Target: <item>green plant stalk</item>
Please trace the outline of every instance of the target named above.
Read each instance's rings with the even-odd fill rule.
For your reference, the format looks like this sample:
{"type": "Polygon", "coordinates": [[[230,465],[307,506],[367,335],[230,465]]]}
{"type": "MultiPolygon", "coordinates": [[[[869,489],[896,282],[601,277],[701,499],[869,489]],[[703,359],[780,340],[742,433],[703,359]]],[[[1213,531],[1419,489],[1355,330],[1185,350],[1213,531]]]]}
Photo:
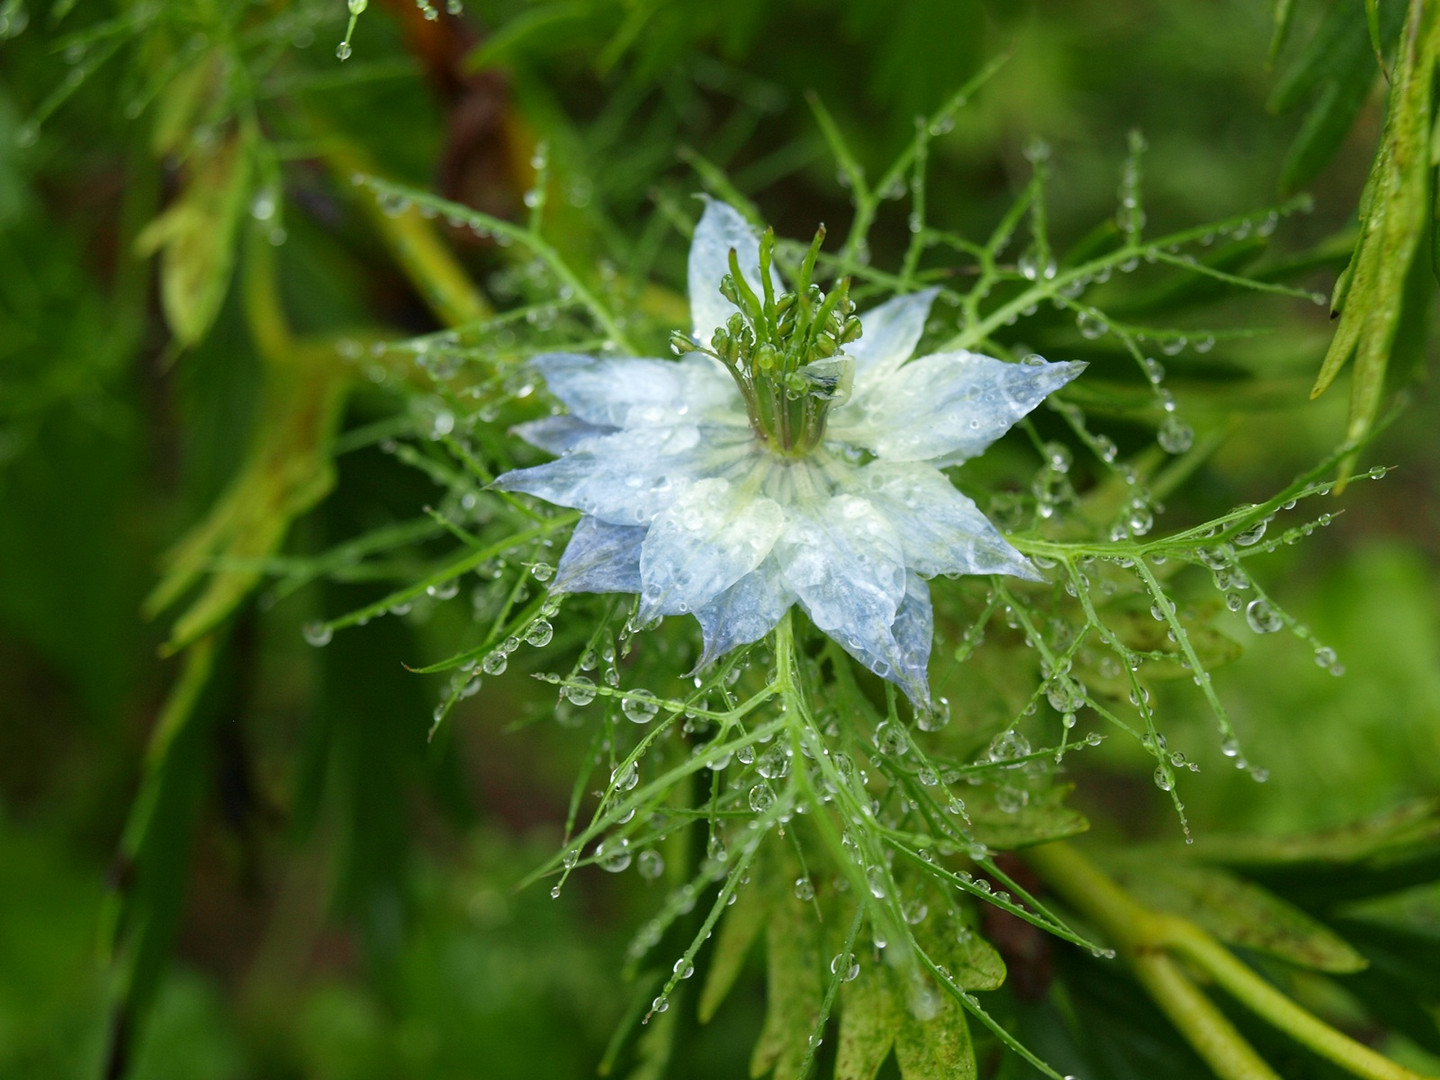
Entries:
{"type": "Polygon", "coordinates": [[[1386,1058],[1335,1029],[1300,1007],[1189,920],[1144,908],[1068,843],[1058,842],[1027,850],[1026,861],[1067,901],[1096,924],[1135,972],[1138,980],[1196,1050],[1223,1080],[1269,1080],[1277,1075],[1180,968],[1171,954],[1178,955],[1213,979],[1253,1013],[1323,1057],[1365,1080],[1423,1080],[1420,1075],[1386,1058]]]}

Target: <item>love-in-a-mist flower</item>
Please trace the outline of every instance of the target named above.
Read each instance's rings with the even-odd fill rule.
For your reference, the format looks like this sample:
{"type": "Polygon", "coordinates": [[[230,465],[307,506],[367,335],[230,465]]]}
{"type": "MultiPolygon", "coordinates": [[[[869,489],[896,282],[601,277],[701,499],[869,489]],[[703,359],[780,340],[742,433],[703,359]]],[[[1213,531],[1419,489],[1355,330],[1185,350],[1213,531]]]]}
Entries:
{"type": "Polygon", "coordinates": [[[936,289],[902,295],[856,317],[845,281],[826,294],[811,280],[821,239],[819,235],[788,291],[772,263],[773,235],[758,236],[733,207],[711,200],[696,229],[687,268],[694,337],[676,333],[672,343],[679,360],[548,354],[533,359],[552,393],[571,411],[518,426],[517,434],[558,459],[501,475],[495,485],[584,511],[550,586],[554,592],[638,592],[641,625],[663,615],[694,614],[704,634],[703,663],[764,636],[793,604],[858,660],[924,705],[934,621],[927,580],[937,575],[1004,574],[1035,579],[1039,574],[941,470],[977,455],[1048,395],[1081,373],[1082,363],[1009,363],[962,350],[910,358],[923,332],[936,289]]]}

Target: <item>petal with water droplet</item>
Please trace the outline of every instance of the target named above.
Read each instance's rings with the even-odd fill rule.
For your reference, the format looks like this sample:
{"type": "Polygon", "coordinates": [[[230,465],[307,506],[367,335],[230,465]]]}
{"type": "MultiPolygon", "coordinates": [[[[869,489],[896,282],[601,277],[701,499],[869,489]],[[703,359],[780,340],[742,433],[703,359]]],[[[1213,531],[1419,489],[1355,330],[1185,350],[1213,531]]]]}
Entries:
{"type": "Polygon", "coordinates": [[[696,666],[698,670],[736,647],[759,640],[771,630],[797,598],[784,585],[777,560],[772,555],[753,571],[740,579],[694,613],[701,625],[704,643],[703,653],[696,666]]]}
{"type": "Polygon", "coordinates": [[[870,448],[878,457],[901,461],[931,461],[937,464],[954,464],[978,455],[1047,396],[1080,374],[1086,365],[1081,362],[1014,364],[968,352],[930,354],[906,364],[864,397],[858,396],[833,416],[829,429],[835,438],[870,448]]]}
{"type": "MultiPolygon", "coordinates": [[[[729,272],[729,252],[734,248],[742,275],[758,296],[762,292],[759,264],[759,242],[756,232],[741,214],[728,204],[707,198],[705,209],[696,227],[688,259],[688,290],[696,340],[708,347],[715,329],[722,326],[738,309],[719,293],[721,278],[729,272]]],[[[778,292],[784,287],[772,266],[772,278],[778,292]]]]}
{"type": "Polygon", "coordinates": [[[569,353],[552,353],[535,356],[528,364],[542,374],[551,393],[567,405],[575,416],[591,424],[625,427],[674,424],[688,418],[740,424],[747,422],[738,390],[718,362],[707,356],[693,354],[679,361],[659,359],[615,357],[597,358],[569,353]]]}
{"type": "Polygon", "coordinates": [[[856,360],[856,394],[865,394],[870,387],[889,377],[911,356],[923,333],[926,319],[938,289],[932,288],[896,297],[860,315],[863,333],[860,338],[845,347],[845,352],[856,360]]]}
{"type": "Polygon", "coordinates": [[[752,485],[717,478],[701,479],[688,486],[671,505],[655,517],[642,547],[640,565],[642,597],[638,619],[643,624],[658,615],[694,612],[711,601],[715,596],[758,567],[770,551],[785,525],[785,513],[777,502],[755,492],[752,485]]]}
{"type": "Polygon", "coordinates": [[[927,668],[933,637],[933,612],[928,585],[915,573],[906,576],[906,591],[892,624],[882,632],[850,643],[838,638],[847,652],[870,670],[895,683],[919,706],[930,703],[927,668]]]}
{"type": "Polygon", "coordinates": [[[557,505],[574,507],[614,525],[644,525],[669,506],[691,482],[720,474],[754,453],[754,441],[747,429],[701,429],[693,424],[629,430],[585,441],[581,447],[550,463],[504,473],[491,484],[494,488],[531,494],[557,505]]]}
{"type": "Polygon", "coordinates": [[[896,531],[881,513],[865,499],[843,492],[813,507],[793,505],[787,509],[787,525],[775,549],[786,586],[793,591],[817,627],[847,647],[884,641],[906,591],[903,549],[896,531]]]}
{"type": "Polygon", "coordinates": [[[640,551],[647,529],[643,526],[621,526],[606,523],[587,515],[577,525],[559,563],[554,580],[550,587],[551,593],[570,593],[583,592],[606,593],[614,592],[635,593],[640,591],[640,551]]]}
{"type": "Polygon", "coordinates": [[[615,433],[618,429],[612,426],[592,424],[577,417],[568,415],[557,415],[515,425],[511,431],[530,444],[553,454],[559,455],[574,449],[587,440],[615,433]]]}
{"type": "Polygon", "coordinates": [[[958,491],[942,472],[927,463],[876,460],[846,477],[845,489],[865,498],[897,529],[908,568],[925,576],[944,574],[1006,574],[1033,580],[1043,580],[1030,561],[1012,547],[970,498],[958,491]]]}

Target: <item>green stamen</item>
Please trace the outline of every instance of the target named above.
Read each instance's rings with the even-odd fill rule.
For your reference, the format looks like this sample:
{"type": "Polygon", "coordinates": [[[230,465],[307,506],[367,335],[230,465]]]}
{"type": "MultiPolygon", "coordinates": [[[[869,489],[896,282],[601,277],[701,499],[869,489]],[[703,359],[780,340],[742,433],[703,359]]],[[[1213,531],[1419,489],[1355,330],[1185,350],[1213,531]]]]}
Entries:
{"type": "Polygon", "coordinates": [[[848,398],[853,363],[842,355],[844,346],[860,337],[861,327],[849,295],[849,279],[843,279],[827,294],[812,279],[825,232],[821,225],[801,265],[794,290],[777,295],[771,274],[775,240],[773,230],[767,230],[759,242],[760,295],[744,280],[735,250],[729,251],[729,273],[722,278],[718,291],[739,310],[714,331],[708,348],[677,332],[670,341],[677,355],[699,350],[718,359],[729,371],[743,395],[752,429],[773,451],[788,456],[801,456],[813,450],[822,440],[829,409],[848,398]]]}

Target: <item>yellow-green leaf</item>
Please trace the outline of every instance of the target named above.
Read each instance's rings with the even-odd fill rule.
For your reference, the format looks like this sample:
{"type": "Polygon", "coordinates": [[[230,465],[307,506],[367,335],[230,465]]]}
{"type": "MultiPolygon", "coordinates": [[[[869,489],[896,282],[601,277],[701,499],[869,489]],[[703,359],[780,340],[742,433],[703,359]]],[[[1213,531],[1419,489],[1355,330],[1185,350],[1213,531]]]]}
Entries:
{"type": "Polygon", "coordinates": [[[932,1018],[921,1021],[910,1008],[902,1008],[895,1043],[896,1056],[903,1080],[973,1080],[977,1073],[974,1051],[964,1010],[949,994],[940,993],[938,1010],[932,1018]]]}
{"type": "Polygon", "coordinates": [[[161,303],[176,341],[188,348],[203,339],[221,308],[233,273],[238,225],[245,211],[251,183],[251,163],[247,145],[237,133],[213,147],[195,150],[185,166],[182,192],[173,204],[142,231],[136,240],[136,251],[144,256],[160,251],[161,303]]]}
{"type": "Polygon", "coordinates": [[[991,944],[976,930],[959,922],[951,913],[935,913],[915,928],[916,943],[934,962],[947,970],[955,984],[964,990],[993,990],[1003,985],[1007,972],[1003,959],[991,944]]]}
{"type": "Polygon", "coordinates": [[[889,974],[880,962],[868,961],[862,964],[859,974],[843,988],[834,1080],[873,1080],[891,1049],[899,1023],[900,1006],[893,995],[889,974]]]}

